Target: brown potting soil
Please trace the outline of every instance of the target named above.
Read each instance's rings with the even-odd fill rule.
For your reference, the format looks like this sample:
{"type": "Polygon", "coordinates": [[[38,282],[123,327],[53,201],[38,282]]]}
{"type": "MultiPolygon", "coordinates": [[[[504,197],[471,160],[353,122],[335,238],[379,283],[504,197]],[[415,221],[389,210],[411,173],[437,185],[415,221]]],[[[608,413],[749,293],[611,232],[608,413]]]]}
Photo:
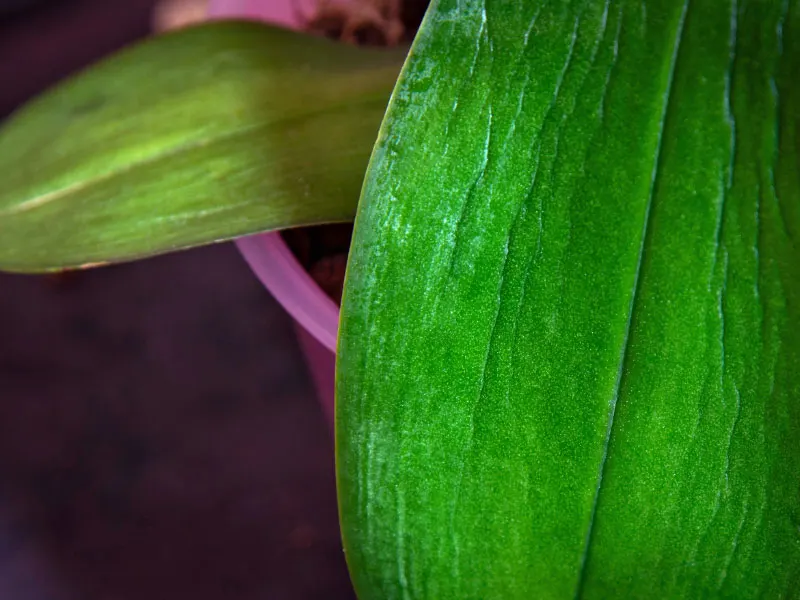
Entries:
{"type": "MultiPolygon", "coordinates": [[[[352,235],[353,227],[352,223],[315,226],[284,230],[281,234],[286,244],[315,281],[332,300],[339,304],[341,300],[348,252],[352,235]]],[[[380,9],[385,9],[395,2],[399,3],[400,15],[404,30],[403,41],[408,42],[412,40],[420,24],[430,0],[372,0],[373,4],[380,9]]],[[[341,39],[347,15],[340,11],[322,12],[310,17],[307,24],[308,29],[336,39],[341,39]]],[[[386,32],[378,29],[369,22],[365,22],[361,28],[356,28],[355,38],[358,43],[366,45],[384,45],[388,42],[386,32]]]]}
{"type": "Polygon", "coordinates": [[[342,223],[284,230],[280,233],[287,245],[301,264],[328,296],[338,304],[340,303],[344,282],[345,270],[353,227],[352,223],[342,223]]]}

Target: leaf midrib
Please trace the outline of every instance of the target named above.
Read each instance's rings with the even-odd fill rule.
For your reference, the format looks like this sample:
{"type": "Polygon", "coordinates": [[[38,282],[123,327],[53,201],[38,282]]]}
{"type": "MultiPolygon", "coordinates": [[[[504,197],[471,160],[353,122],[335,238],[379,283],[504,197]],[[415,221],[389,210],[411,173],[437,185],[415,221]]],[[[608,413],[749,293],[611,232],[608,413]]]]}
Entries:
{"type": "Polygon", "coordinates": [[[632,287],[633,287],[624,334],[615,386],[610,403],[610,411],[599,470],[596,489],[591,509],[589,523],[579,569],[575,598],[582,598],[586,581],[588,561],[593,537],[595,520],[607,462],[609,448],[614,430],[616,410],[630,349],[630,334],[640,287],[640,276],[646,248],[650,233],[651,212],[662,160],[663,135],[672,97],[672,84],[690,1],[684,0],[681,14],[679,18],[669,66],[662,111],[659,121],[659,128],[649,194],[645,208],[641,240],[632,287]]]}
{"type": "Polygon", "coordinates": [[[336,112],[356,106],[366,106],[376,103],[375,97],[359,101],[344,102],[285,119],[277,120],[267,120],[232,129],[210,136],[198,138],[152,154],[142,158],[43,194],[36,195],[4,209],[0,209],[0,218],[13,217],[70,196],[75,193],[81,192],[119,176],[132,172],[168,158],[205,146],[210,146],[242,136],[246,134],[278,124],[289,124],[318,116],[330,112],[336,112]]]}

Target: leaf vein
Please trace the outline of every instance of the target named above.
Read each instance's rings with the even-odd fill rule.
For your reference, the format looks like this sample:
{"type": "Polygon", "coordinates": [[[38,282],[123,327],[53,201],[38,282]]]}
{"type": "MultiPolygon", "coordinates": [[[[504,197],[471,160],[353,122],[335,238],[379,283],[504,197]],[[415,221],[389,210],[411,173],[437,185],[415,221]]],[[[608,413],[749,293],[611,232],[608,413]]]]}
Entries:
{"type": "Polygon", "coordinates": [[[668,68],[667,80],[664,93],[662,110],[648,197],[644,213],[642,232],[627,319],[621,351],[615,387],[610,402],[609,415],[596,487],[587,530],[578,578],[576,598],[582,597],[586,580],[588,560],[593,537],[595,521],[615,420],[617,406],[626,365],[629,359],[630,335],[638,294],[640,290],[640,276],[650,227],[652,206],[656,190],[662,157],[661,153],[666,122],[669,111],[675,68],[681,44],[684,26],[690,0],[684,0],[678,21],[675,38],[668,68]]]}
{"type": "MultiPolygon", "coordinates": [[[[0,218],[15,216],[65,198],[74,193],[80,192],[122,175],[189,151],[227,141],[273,126],[315,117],[323,113],[352,107],[356,103],[352,102],[348,105],[334,106],[327,107],[323,110],[312,111],[292,118],[279,121],[267,120],[228,130],[218,134],[196,139],[167,148],[126,164],[111,169],[107,171],[59,188],[27,199],[5,208],[0,208],[0,218]]],[[[373,103],[371,99],[357,104],[366,105],[373,103]]]]}

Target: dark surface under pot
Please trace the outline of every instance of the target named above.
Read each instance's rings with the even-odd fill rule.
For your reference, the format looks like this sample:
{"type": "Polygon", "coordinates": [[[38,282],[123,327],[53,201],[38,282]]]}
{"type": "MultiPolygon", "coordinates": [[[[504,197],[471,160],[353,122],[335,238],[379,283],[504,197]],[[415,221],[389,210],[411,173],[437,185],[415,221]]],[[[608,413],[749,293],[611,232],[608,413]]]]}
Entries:
{"type": "Polygon", "coordinates": [[[49,1],[53,2],[61,0],[0,0],[0,17],[5,17],[14,14],[18,14],[27,9],[29,9],[37,5],[41,5],[49,1]]]}

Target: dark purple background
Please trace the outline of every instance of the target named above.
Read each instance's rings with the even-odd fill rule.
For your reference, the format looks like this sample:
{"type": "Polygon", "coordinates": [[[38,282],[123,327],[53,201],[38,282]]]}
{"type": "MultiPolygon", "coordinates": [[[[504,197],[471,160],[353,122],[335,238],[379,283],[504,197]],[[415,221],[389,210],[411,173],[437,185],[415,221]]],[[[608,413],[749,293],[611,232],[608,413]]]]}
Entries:
{"type": "MultiPolygon", "coordinates": [[[[319,409],[289,318],[259,285],[232,245],[227,244],[84,273],[62,280],[0,274],[0,600],[139,600],[332,599],[352,597],[338,536],[331,436],[319,409]]],[[[0,118],[38,91],[101,56],[146,34],[153,0],[47,0],[31,10],[0,18],[0,118]]]]}

